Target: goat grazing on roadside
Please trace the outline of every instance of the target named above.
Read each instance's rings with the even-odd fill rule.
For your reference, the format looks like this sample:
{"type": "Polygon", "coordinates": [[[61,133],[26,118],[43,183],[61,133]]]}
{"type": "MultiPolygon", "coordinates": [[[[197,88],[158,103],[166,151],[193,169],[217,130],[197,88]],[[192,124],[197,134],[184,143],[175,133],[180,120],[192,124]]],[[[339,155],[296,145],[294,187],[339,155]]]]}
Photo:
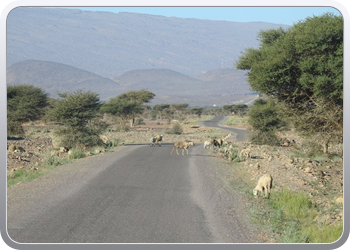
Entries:
{"type": "Polygon", "coordinates": [[[206,149],[211,148],[209,147],[213,144],[209,141],[205,141],[204,144],[204,149],[206,149]]]}
{"type": "Polygon", "coordinates": [[[150,145],[151,147],[155,147],[156,139],[156,137],[152,137],[150,140],[150,145]]]}
{"type": "Polygon", "coordinates": [[[163,140],[163,135],[157,135],[156,138],[156,144],[159,146],[161,146],[162,138],[163,140]]]}
{"type": "Polygon", "coordinates": [[[214,147],[219,147],[220,149],[221,145],[222,147],[223,141],[222,139],[213,139],[212,138],[211,143],[214,147]]]}
{"type": "Polygon", "coordinates": [[[182,155],[184,155],[184,150],[186,150],[187,151],[187,155],[188,155],[188,148],[191,146],[195,146],[194,142],[192,141],[184,141],[186,142],[180,141],[182,142],[175,142],[172,150],[171,153],[172,154],[175,149],[176,151],[176,152],[179,156],[178,150],[179,148],[182,149],[182,155]]]}
{"type": "Polygon", "coordinates": [[[265,174],[259,178],[257,186],[254,188],[253,192],[254,196],[258,195],[258,192],[261,192],[261,196],[267,198],[269,198],[272,186],[272,182],[273,180],[271,175],[269,174],[265,174]],[[265,194],[264,196],[263,192],[264,190],[265,194]]]}

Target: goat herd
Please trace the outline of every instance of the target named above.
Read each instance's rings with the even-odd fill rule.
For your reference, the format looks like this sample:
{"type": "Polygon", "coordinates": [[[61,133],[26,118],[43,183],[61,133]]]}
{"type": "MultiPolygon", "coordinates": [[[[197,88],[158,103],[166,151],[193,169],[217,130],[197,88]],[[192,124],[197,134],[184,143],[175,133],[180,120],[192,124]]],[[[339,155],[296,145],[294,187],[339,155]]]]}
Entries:
{"type": "MultiPolygon", "coordinates": [[[[270,192],[271,191],[273,178],[270,174],[265,174],[260,177],[256,186],[253,191],[254,196],[257,196],[260,191],[262,197],[269,198],[270,192]]],[[[223,139],[213,139],[209,141],[204,141],[204,149],[210,149],[210,147],[221,147],[225,142],[228,146],[223,150],[228,152],[233,148],[232,143],[226,141],[227,138],[231,136],[231,133],[223,139]]],[[[178,156],[179,154],[178,149],[182,149],[182,155],[184,155],[184,150],[186,150],[188,156],[188,148],[191,146],[195,146],[195,142],[187,140],[183,141],[174,142],[174,145],[170,154],[172,154],[175,149],[178,156]]],[[[158,135],[151,138],[150,141],[150,146],[155,147],[156,145],[160,146],[163,139],[163,135],[158,135]]],[[[249,148],[246,148],[241,150],[239,157],[251,158],[251,152],[249,148]]]]}

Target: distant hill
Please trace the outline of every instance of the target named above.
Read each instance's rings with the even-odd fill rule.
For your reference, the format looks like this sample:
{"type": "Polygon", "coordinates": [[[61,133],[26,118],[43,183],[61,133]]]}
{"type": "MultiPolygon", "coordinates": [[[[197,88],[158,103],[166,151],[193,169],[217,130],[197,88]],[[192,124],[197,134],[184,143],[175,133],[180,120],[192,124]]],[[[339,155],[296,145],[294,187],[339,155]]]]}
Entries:
{"type": "Polygon", "coordinates": [[[56,92],[74,91],[79,89],[86,90],[90,90],[94,92],[103,94],[103,90],[105,89],[111,92],[120,88],[119,84],[110,79],[99,76],[90,72],[60,63],[42,61],[32,60],[27,60],[25,61],[17,62],[7,69],[7,84],[10,85],[27,84],[42,88],[44,90],[52,96],[57,98],[56,92]]]}
{"type": "Polygon", "coordinates": [[[17,62],[7,69],[7,85],[26,84],[34,85],[41,88],[52,96],[56,98],[56,92],[74,91],[79,89],[90,90],[99,94],[101,100],[106,101],[113,97],[131,90],[147,89],[156,94],[155,99],[151,101],[151,105],[162,103],[188,103],[192,106],[209,106],[214,104],[219,105],[229,104],[235,102],[245,102],[254,98],[246,81],[245,72],[232,69],[219,69],[207,72],[195,78],[171,70],[165,69],[135,70],[129,71],[112,80],[74,67],[58,63],[33,60],[25,60],[27,61],[17,62]]]}
{"type": "Polygon", "coordinates": [[[7,19],[7,68],[17,62],[27,60],[35,60],[55,62],[64,64],[88,71],[107,78],[115,78],[130,70],[143,69],[169,69],[193,77],[197,76],[207,71],[223,67],[232,67],[244,49],[250,47],[256,47],[260,44],[257,39],[258,32],[262,30],[282,28],[289,28],[285,25],[260,22],[251,22],[245,23],[169,17],[143,14],[84,11],[79,10],[58,8],[18,7],[10,12],[7,19]]]}
{"type": "Polygon", "coordinates": [[[145,70],[137,70],[129,71],[118,77],[113,80],[118,83],[122,86],[127,90],[137,90],[142,88],[146,88],[150,90],[150,91],[154,91],[161,95],[175,94],[188,95],[193,95],[199,89],[203,88],[203,82],[194,78],[185,75],[171,70],[165,69],[147,69],[145,70]]]}

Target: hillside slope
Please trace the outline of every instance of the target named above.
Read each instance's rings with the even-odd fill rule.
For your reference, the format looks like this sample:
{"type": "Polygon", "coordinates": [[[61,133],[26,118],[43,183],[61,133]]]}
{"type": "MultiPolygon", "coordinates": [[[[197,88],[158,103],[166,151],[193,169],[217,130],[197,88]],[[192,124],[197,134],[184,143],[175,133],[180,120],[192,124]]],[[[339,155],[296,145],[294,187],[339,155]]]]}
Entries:
{"type": "Polygon", "coordinates": [[[27,60],[25,61],[17,62],[7,69],[7,84],[10,85],[27,84],[42,88],[44,90],[52,96],[57,98],[56,92],[61,92],[74,91],[79,89],[84,90],[89,90],[103,95],[103,89],[107,89],[112,92],[120,88],[119,84],[107,78],[105,78],[87,71],[59,63],[34,60],[27,60]]]}
{"type": "Polygon", "coordinates": [[[282,28],[286,28],[289,26],[276,24],[259,22],[244,23],[180,18],[141,14],[86,11],[58,8],[38,8],[20,7],[11,11],[7,19],[7,68],[18,61],[29,60],[38,60],[62,63],[91,72],[104,77],[111,78],[119,76],[128,71],[138,69],[170,69],[194,77],[206,71],[222,67],[232,67],[242,51],[248,47],[258,47],[257,35],[261,30],[282,28]]]}
{"type": "Polygon", "coordinates": [[[26,60],[12,65],[7,71],[7,85],[28,84],[39,87],[52,96],[57,97],[56,92],[74,91],[79,89],[88,90],[98,93],[102,101],[107,101],[111,98],[130,90],[134,90],[147,89],[157,95],[151,104],[166,103],[188,103],[191,105],[205,106],[215,104],[222,105],[234,102],[252,99],[251,92],[244,72],[232,69],[219,69],[208,72],[195,78],[170,70],[164,69],[142,70],[135,70],[127,72],[112,80],[80,69],[59,63],[31,60],[26,60]]]}

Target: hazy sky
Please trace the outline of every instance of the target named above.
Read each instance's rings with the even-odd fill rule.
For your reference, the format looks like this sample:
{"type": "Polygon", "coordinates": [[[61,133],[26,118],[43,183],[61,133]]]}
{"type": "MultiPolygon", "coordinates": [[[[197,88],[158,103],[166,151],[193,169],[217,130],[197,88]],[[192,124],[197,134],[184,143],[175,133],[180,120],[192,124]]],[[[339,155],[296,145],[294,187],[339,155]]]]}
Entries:
{"type": "Polygon", "coordinates": [[[337,15],[342,15],[339,11],[331,7],[73,7],[79,9],[93,11],[124,12],[132,12],[166,16],[170,17],[191,18],[232,21],[237,22],[268,22],[282,24],[292,25],[309,17],[317,16],[327,12],[331,12],[337,15]]]}

